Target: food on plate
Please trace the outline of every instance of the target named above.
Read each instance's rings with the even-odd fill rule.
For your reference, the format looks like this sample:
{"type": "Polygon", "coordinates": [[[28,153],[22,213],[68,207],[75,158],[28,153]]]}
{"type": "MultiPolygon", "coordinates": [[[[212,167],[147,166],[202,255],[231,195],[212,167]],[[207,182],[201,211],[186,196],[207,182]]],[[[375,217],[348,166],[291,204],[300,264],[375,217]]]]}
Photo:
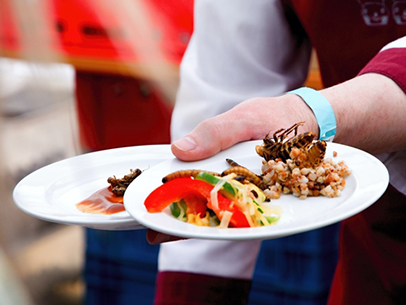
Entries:
{"type": "Polygon", "coordinates": [[[262,169],[264,182],[268,187],[264,191],[268,198],[272,199],[276,199],[280,198],[281,194],[292,194],[300,199],[304,199],[310,196],[324,196],[332,198],[340,196],[345,186],[345,178],[351,174],[351,171],[344,161],[335,163],[332,158],[325,158],[317,167],[299,167],[295,161],[295,155],[300,156],[303,152],[298,149],[292,149],[292,159],[289,159],[285,162],[278,160],[263,161],[262,169]]]}
{"type": "Polygon", "coordinates": [[[270,139],[269,132],[263,140],[263,145],[256,145],[256,152],[267,161],[271,160],[280,159],[285,162],[286,160],[290,158],[290,153],[293,148],[303,149],[309,157],[307,162],[313,162],[314,166],[321,162],[324,157],[326,149],[326,141],[319,141],[313,142],[315,135],[312,131],[297,135],[298,128],[304,124],[304,122],[299,122],[287,129],[281,129],[275,132],[270,139]],[[295,130],[295,135],[287,140],[286,137],[295,130]]]}
{"type": "Polygon", "coordinates": [[[266,185],[264,184],[261,176],[259,176],[245,167],[239,164],[233,160],[231,159],[226,159],[227,163],[231,165],[231,167],[227,169],[222,172],[221,176],[225,176],[233,173],[237,175],[238,176],[234,179],[244,182],[242,183],[251,183],[263,190],[266,188],[266,185]]]}
{"type": "Polygon", "coordinates": [[[114,214],[125,211],[123,200],[123,196],[118,196],[113,193],[110,186],[108,186],[97,191],[90,196],[86,199],[76,204],[78,210],[84,213],[109,215],[114,214]]]}
{"type": "MultiPolygon", "coordinates": [[[[269,199],[276,199],[280,198],[281,194],[292,194],[302,199],[312,196],[318,196],[335,197],[340,196],[345,184],[345,178],[351,174],[351,171],[343,160],[335,164],[332,158],[325,158],[325,154],[327,145],[326,141],[313,141],[314,137],[314,133],[297,134],[297,128],[305,123],[301,122],[294,125],[286,130],[282,129],[275,132],[272,139],[269,138],[269,133],[263,140],[263,144],[256,147],[257,153],[264,158],[262,168],[262,177],[263,183],[267,186],[264,192],[269,199]],[[296,135],[288,140],[284,138],[294,130],[296,135]]],[[[337,152],[333,152],[333,157],[337,157],[337,152]]]]}
{"type": "MultiPolygon", "coordinates": [[[[192,169],[189,169],[185,170],[179,170],[169,174],[162,178],[162,182],[165,183],[171,180],[180,178],[189,177],[196,177],[199,173],[203,171],[204,170],[192,169]]],[[[214,172],[209,171],[205,171],[203,172],[207,172],[214,176],[219,176],[219,174],[214,172]]]]}
{"type": "Polygon", "coordinates": [[[262,190],[252,183],[244,184],[233,178],[237,177],[235,173],[226,176],[214,175],[205,171],[201,171],[195,176],[177,178],[164,183],[150,194],[146,199],[144,203],[148,212],[155,213],[160,212],[169,207],[170,213],[175,217],[180,220],[197,225],[206,226],[216,226],[220,228],[235,227],[233,228],[267,226],[275,223],[279,220],[281,212],[280,208],[270,204],[262,190]]]}
{"type": "Polygon", "coordinates": [[[152,192],[145,201],[145,206],[148,212],[154,213],[161,212],[168,208],[171,214],[178,219],[190,223],[203,226],[236,227],[252,227],[265,226],[276,223],[280,219],[281,213],[281,208],[270,204],[270,200],[280,198],[282,194],[291,194],[302,199],[313,196],[339,197],[345,186],[345,178],[350,175],[351,171],[344,161],[334,162],[337,152],[333,152],[333,158],[325,158],[327,143],[321,140],[315,140],[315,134],[311,132],[298,134],[298,129],[305,122],[299,122],[286,129],[281,129],[275,132],[271,138],[269,132],[263,140],[262,144],[255,147],[257,154],[263,158],[261,170],[261,174],[256,174],[246,167],[231,159],[225,159],[230,166],[220,174],[203,170],[192,169],[176,171],[166,176],[162,179],[163,184],[152,192]],[[294,136],[288,137],[294,131],[294,136]]]}
{"type": "Polygon", "coordinates": [[[109,177],[107,181],[110,185],[111,187],[111,191],[117,196],[123,196],[125,191],[131,182],[139,176],[142,172],[141,170],[137,168],[136,170],[130,170],[130,174],[125,175],[123,178],[117,179],[114,175],[113,177],[109,177]]]}
{"type": "Polygon", "coordinates": [[[126,190],[132,181],[138,177],[142,172],[140,169],[133,170],[131,169],[129,174],[126,175],[122,178],[117,178],[114,176],[107,179],[109,186],[103,188],[95,192],[91,196],[84,200],[76,204],[76,206],[81,212],[95,214],[102,214],[109,215],[114,214],[125,211],[123,200],[123,196],[126,190]]]}

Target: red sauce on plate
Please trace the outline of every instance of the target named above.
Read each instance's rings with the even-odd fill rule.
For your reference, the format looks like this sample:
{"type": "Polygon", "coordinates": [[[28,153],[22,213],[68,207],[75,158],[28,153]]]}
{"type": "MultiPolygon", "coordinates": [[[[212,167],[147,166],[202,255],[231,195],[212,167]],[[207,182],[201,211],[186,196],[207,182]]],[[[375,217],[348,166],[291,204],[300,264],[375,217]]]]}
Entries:
{"type": "Polygon", "coordinates": [[[102,214],[109,215],[125,211],[123,200],[123,196],[117,196],[112,193],[110,185],[107,187],[102,189],[98,191],[93,194],[88,198],[76,204],[77,208],[82,212],[87,213],[98,214],[102,214]]]}

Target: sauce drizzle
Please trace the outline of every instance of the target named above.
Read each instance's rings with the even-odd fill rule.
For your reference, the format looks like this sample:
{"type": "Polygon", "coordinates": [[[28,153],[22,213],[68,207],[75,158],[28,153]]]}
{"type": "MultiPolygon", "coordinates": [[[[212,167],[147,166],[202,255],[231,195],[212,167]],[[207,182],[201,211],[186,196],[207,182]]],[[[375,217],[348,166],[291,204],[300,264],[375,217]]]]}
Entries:
{"type": "Polygon", "coordinates": [[[118,196],[114,195],[112,191],[110,186],[104,188],[99,190],[86,199],[76,204],[76,206],[80,211],[84,213],[99,214],[109,215],[125,211],[123,200],[123,196],[118,196]]]}

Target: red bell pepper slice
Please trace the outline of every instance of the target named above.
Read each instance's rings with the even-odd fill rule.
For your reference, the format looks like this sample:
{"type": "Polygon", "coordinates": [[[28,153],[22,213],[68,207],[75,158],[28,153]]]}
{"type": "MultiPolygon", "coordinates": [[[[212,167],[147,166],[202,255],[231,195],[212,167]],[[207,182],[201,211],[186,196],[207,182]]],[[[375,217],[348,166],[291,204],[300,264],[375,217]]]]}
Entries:
{"type": "Polygon", "coordinates": [[[207,207],[213,210],[217,217],[221,220],[223,211],[229,211],[233,213],[229,224],[234,227],[250,227],[245,215],[236,207],[236,205],[231,201],[218,192],[218,208],[213,208],[210,197],[210,192],[214,187],[210,184],[206,182],[189,178],[178,178],[165,183],[153,191],[146,199],[144,203],[147,211],[153,213],[160,212],[172,203],[183,199],[186,203],[188,207],[187,213],[200,214],[201,218],[205,216],[207,207]]]}

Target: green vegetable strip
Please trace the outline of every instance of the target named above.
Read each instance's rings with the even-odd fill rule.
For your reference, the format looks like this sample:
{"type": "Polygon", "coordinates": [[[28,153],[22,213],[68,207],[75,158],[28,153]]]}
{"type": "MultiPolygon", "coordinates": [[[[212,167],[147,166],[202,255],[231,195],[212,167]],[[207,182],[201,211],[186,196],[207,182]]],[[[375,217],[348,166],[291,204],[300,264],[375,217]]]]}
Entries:
{"type": "Polygon", "coordinates": [[[276,222],[280,219],[280,216],[265,216],[265,217],[267,220],[269,224],[276,222]]]}
{"type": "MultiPolygon", "coordinates": [[[[200,172],[196,177],[196,179],[204,181],[214,186],[222,179],[220,178],[212,175],[206,172],[200,172]]],[[[223,194],[226,198],[230,199],[234,199],[236,193],[233,187],[230,183],[226,182],[225,182],[220,190],[221,194],[223,194]]]]}
{"type": "Polygon", "coordinates": [[[258,211],[262,214],[264,214],[263,210],[261,208],[257,208],[258,211]]]}
{"type": "Polygon", "coordinates": [[[170,211],[173,216],[181,220],[186,220],[187,217],[186,214],[187,205],[186,204],[182,199],[180,202],[175,202],[170,205],[170,211]]]}

